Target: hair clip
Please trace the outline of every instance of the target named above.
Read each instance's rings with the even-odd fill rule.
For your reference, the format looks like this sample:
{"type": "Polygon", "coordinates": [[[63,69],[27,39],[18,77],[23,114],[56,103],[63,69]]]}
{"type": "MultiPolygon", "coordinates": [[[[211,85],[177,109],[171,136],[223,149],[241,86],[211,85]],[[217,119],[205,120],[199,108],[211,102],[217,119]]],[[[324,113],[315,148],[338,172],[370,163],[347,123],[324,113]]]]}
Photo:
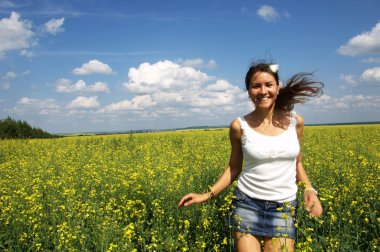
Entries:
{"type": "Polygon", "coordinates": [[[278,69],[279,69],[279,65],[277,64],[270,64],[269,67],[272,72],[277,73],[278,69]]]}

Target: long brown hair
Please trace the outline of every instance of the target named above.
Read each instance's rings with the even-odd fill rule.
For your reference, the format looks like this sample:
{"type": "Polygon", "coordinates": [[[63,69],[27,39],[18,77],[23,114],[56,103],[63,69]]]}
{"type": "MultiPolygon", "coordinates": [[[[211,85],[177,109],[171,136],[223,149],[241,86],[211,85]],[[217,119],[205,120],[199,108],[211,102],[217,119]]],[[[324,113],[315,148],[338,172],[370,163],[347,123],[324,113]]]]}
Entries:
{"type": "MultiPolygon", "coordinates": [[[[288,80],[286,82],[284,86],[280,87],[279,93],[276,100],[275,109],[282,109],[287,111],[291,111],[296,103],[305,103],[310,97],[314,97],[322,94],[323,93],[322,89],[325,85],[321,82],[312,80],[313,73],[308,73],[302,72],[294,75],[288,80]]],[[[248,90],[253,76],[258,72],[266,72],[270,74],[275,78],[277,85],[279,85],[279,78],[278,71],[273,71],[271,65],[274,64],[263,63],[252,63],[245,77],[245,85],[247,90],[248,90]]]]}

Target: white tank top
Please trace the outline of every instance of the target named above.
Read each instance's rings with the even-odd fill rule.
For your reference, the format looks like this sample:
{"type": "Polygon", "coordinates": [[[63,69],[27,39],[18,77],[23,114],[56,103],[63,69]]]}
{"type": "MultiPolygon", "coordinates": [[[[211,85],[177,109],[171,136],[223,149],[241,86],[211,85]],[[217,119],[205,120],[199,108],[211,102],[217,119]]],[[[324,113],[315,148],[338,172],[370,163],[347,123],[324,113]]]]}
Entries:
{"type": "Polygon", "coordinates": [[[280,202],[293,201],[296,197],[298,188],[296,182],[296,159],[300,150],[296,129],[296,113],[291,111],[290,126],[285,131],[278,135],[274,136],[270,136],[259,133],[250,127],[244,117],[238,119],[243,133],[241,139],[244,161],[244,167],[238,179],[238,188],[247,195],[253,198],[264,200],[280,202]]]}

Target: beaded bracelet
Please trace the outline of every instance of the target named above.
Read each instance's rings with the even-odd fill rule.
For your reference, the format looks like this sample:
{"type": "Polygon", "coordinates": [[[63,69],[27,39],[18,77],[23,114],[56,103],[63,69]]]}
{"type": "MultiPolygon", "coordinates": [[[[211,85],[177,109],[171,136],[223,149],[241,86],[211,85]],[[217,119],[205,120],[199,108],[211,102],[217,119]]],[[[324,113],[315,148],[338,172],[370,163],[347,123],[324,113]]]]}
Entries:
{"type": "Polygon", "coordinates": [[[215,196],[212,190],[210,189],[208,193],[209,195],[209,199],[208,197],[209,200],[213,198],[215,196]]]}
{"type": "Polygon", "coordinates": [[[304,192],[312,191],[313,192],[317,194],[315,195],[318,195],[318,191],[316,190],[312,187],[306,187],[304,190],[304,192]]]}

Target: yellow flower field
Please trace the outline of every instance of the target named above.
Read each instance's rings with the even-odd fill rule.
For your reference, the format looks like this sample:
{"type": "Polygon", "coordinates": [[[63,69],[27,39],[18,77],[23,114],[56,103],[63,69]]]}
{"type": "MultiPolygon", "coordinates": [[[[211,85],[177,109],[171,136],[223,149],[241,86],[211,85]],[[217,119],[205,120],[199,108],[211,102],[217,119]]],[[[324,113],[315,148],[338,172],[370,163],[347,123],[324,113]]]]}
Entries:
{"type": "MultiPolygon", "coordinates": [[[[227,129],[219,129],[102,136],[86,136],[44,140],[4,140],[0,142],[0,250],[9,251],[234,251],[234,246],[230,230],[224,226],[224,220],[229,211],[229,205],[232,198],[232,187],[210,202],[177,210],[176,206],[183,195],[191,191],[203,192],[216,180],[228,162],[230,148],[227,129]]],[[[296,212],[298,223],[296,251],[379,251],[380,201],[380,125],[357,125],[353,126],[330,126],[306,127],[304,132],[303,147],[304,166],[318,191],[324,208],[324,216],[319,219],[309,218],[303,209],[301,193],[299,197],[299,207],[296,212]]]]}

